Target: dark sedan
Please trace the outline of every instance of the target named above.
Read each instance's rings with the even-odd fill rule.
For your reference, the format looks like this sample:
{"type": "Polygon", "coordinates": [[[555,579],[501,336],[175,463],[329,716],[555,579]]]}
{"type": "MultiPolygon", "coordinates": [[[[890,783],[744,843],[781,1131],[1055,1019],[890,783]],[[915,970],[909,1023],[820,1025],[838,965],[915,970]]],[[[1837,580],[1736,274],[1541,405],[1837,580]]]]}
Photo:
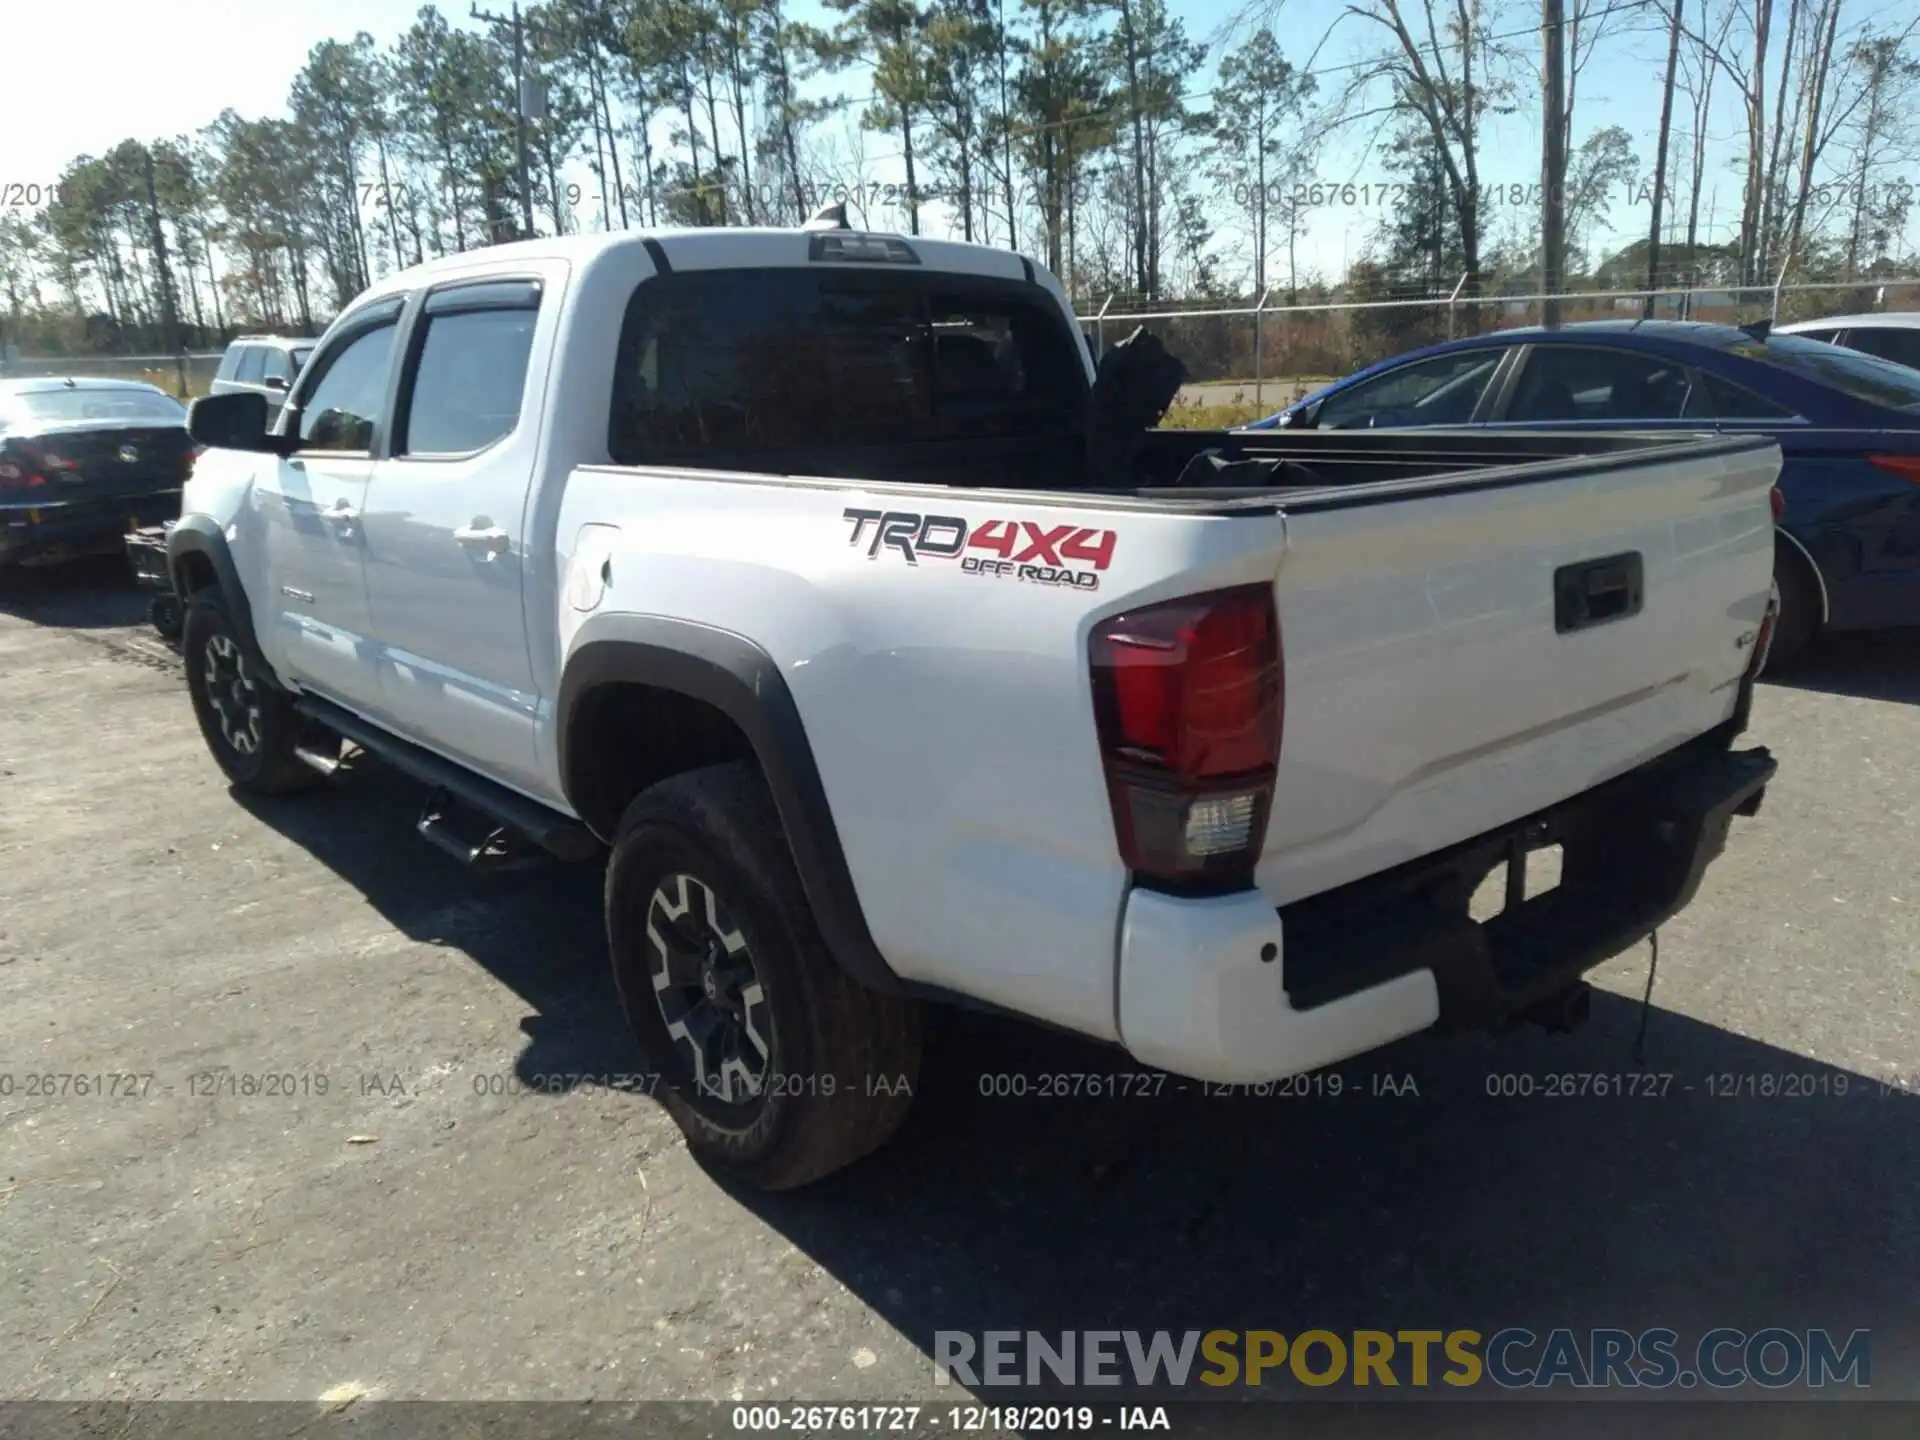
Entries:
{"type": "Polygon", "coordinates": [[[186,408],[158,388],[137,382],[68,378],[0,380],[0,568],[118,550],[128,529],[178,517],[180,488],[190,473],[196,449],[186,430],[186,408]]]}
{"type": "Polygon", "coordinates": [[[1872,356],[1754,326],[1743,328],[1693,322],[1624,321],[1512,330],[1433,346],[1363,369],[1251,427],[1343,428],[1491,426],[1518,428],[1761,432],[1778,439],[1783,451],[1776,572],[1783,602],[1774,655],[1784,662],[1821,630],[1866,629],[1920,624],[1920,372],[1872,356]]]}

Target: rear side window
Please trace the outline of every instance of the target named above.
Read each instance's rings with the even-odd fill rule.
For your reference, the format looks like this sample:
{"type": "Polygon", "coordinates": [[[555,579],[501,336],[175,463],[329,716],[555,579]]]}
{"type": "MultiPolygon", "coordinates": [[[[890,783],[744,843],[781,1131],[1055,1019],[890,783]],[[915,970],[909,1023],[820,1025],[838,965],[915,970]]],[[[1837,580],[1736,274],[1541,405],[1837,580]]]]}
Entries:
{"type": "Polygon", "coordinates": [[[234,378],[238,382],[248,384],[258,384],[262,382],[264,371],[265,347],[250,345],[243,348],[237,371],[234,378]]]}
{"type": "Polygon", "coordinates": [[[1831,328],[1812,330],[1801,330],[1792,332],[1802,338],[1827,343],[1831,343],[1835,341],[1840,333],[1839,329],[1831,328]]]}
{"type": "Polygon", "coordinates": [[[1762,397],[1743,387],[1716,375],[1702,374],[1701,381],[1706,403],[1701,407],[1689,407],[1689,418],[1698,413],[1715,419],[1766,420],[1795,418],[1794,412],[1762,397]]]}
{"type": "Polygon", "coordinates": [[[1086,380],[1071,330],[1039,297],[1010,282],[896,272],[850,271],[823,268],[681,273],[641,283],[629,307],[621,337],[608,447],[617,463],[651,463],[696,457],[704,463],[791,451],[852,448],[929,440],[984,439],[1062,433],[1077,415],[1086,380]]]}
{"type": "Polygon", "coordinates": [[[1518,421],[1652,421],[1680,419],[1687,406],[1692,379],[1685,365],[1661,356],[1598,347],[1540,345],[1532,351],[1506,419],[1518,421]]]}
{"type": "Polygon", "coordinates": [[[219,381],[229,381],[234,379],[237,371],[242,353],[246,347],[231,344],[224,353],[215,377],[219,381]]]}
{"type": "Polygon", "coordinates": [[[519,419],[537,313],[533,308],[499,308],[427,314],[405,421],[394,452],[413,455],[458,455],[483,449],[511,433],[519,419]]]}
{"type": "Polygon", "coordinates": [[[1920,370],[1920,328],[1870,327],[1854,327],[1849,331],[1845,342],[1848,347],[1877,357],[1920,370]]]}

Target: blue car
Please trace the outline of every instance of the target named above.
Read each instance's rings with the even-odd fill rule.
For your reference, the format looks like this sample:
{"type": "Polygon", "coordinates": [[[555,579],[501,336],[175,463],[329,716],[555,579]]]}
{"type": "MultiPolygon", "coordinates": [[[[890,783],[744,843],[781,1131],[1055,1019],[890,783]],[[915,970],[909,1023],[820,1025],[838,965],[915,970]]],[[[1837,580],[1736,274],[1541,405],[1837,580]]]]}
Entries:
{"type": "Polygon", "coordinates": [[[1783,664],[1821,632],[1920,625],[1920,370],[1815,340],[1769,332],[1765,324],[1741,328],[1698,322],[1626,321],[1512,330],[1439,344],[1370,366],[1247,428],[1340,428],[1493,426],[1512,428],[1762,432],[1782,446],[1776,564],[1782,607],[1773,654],[1783,664]]]}

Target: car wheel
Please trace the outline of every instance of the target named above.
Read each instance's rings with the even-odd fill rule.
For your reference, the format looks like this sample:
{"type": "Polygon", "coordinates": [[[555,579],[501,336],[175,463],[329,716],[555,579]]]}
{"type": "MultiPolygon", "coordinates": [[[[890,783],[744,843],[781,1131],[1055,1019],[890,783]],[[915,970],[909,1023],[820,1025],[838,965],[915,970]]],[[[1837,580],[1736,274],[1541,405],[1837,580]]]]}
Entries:
{"type": "Polygon", "coordinates": [[[308,788],[325,778],[296,752],[313,727],[294,710],[291,698],[265,680],[237,634],[217,586],[195,591],[185,606],[182,649],[192,707],[209,750],[233,786],[260,795],[284,794],[308,788]]]}
{"type": "Polygon", "coordinates": [[[184,621],[183,609],[178,597],[172,594],[160,594],[150,601],[148,613],[150,622],[160,636],[171,641],[181,637],[184,621]]]}
{"type": "Polygon", "coordinates": [[[820,1178],[881,1146],[905,1120],[918,1079],[921,1033],[918,1004],[859,986],[829,954],[817,930],[763,778],[750,764],[733,763],[686,773],[649,788],[631,803],[617,831],[606,876],[606,912],[615,978],[626,1019],[660,1086],[660,1096],[696,1157],[761,1189],[787,1189],[820,1178]]]}
{"type": "Polygon", "coordinates": [[[1775,576],[1780,598],[1780,609],[1767,662],[1767,670],[1774,671],[1786,668],[1805,656],[1821,626],[1819,590],[1805,560],[1789,547],[1777,544],[1775,576]]]}

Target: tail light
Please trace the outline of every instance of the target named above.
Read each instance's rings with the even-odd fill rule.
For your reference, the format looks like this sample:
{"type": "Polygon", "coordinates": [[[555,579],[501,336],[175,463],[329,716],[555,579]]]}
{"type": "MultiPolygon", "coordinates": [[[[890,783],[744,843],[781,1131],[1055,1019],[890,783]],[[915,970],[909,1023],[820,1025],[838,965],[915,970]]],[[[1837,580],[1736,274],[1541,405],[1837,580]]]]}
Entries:
{"type": "Polygon", "coordinates": [[[1777,522],[1782,518],[1785,508],[1785,502],[1784,495],[1777,485],[1771,489],[1770,496],[1771,511],[1773,519],[1777,522]]]}
{"type": "Polygon", "coordinates": [[[1270,586],[1255,585],[1217,591],[1129,611],[1098,624],[1090,640],[1090,663],[1096,719],[1118,847],[1125,863],[1142,880],[1178,890],[1230,890],[1250,886],[1266,828],[1283,728],[1283,659],[1270,586]]]}
{"type": "Polygon", "coordinates": [[[1920,483],[1920,455],[1871,454],[1866,457],[1868,463],[1913,482],[1920,483]]]}
{"type": "Polygon", "coordinates": [[[45,476],[39,472],[31,458],[17,453],[0,459],[0,491],[10,491],[41,487],[47,484],[45,476]]]}

